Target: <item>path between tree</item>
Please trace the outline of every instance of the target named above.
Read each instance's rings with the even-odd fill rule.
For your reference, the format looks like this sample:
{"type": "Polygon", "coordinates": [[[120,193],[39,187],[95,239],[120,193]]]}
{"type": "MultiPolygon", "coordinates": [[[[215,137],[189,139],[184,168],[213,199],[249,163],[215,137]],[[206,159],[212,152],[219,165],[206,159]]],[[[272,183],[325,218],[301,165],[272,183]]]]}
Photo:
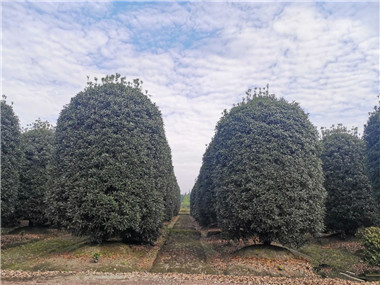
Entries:
{"type": "Polygon", "coordinates": [[[195,229],[192,219],[189,214],[181,214],[174,226],[170,231],[167,240],[159,252],[152,268],[151,272],[156,273],[167,273],[171,272],[182,273],[200,274],[205,273],[215,273],[207,263],[207,257],[204,249],[200,241],[201,233],[195,229]]]}

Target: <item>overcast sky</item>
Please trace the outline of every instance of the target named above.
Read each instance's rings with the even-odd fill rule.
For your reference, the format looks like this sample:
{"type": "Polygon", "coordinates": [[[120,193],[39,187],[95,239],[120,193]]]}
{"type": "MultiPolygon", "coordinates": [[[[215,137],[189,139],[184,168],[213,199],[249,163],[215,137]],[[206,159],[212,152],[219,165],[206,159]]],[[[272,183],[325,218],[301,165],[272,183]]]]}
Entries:
{"type": "Polygon", "coordinates": [[[211,2],[206,3],[194,2],[99,2],[95,3],[21,2],[2,2],[2,92],[11,101],[23,127],[39,117],[55,124],[63,105],[85,87],[87,75],[100,77],[118,72],[130,80],[140,78],[163,114],[166,133],[172,152],[175,171],[182,193],[190,191],[198,174],[206,144],[210,142],[216,124],[223,110],[239,102],[248,88],[270,85],[270,92],[291,101],[297,101],[310,116],[312,123],[318,127],[341,123],[349,127],[357,126],[361,132],[371,110],[376,103],[379,90],[379,5],[376,1],[366,3],[354,2],[323,3],[305,2],[283,3],[279,1],[267,3],[211,2]]]}

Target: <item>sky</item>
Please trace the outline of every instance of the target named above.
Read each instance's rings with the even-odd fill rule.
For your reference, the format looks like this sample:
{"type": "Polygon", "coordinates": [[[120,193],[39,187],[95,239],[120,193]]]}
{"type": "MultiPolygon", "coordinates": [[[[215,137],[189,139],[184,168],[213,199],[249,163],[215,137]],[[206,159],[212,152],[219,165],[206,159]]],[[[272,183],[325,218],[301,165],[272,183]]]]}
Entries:
{"type": "Polygon", "coordinates": [[[2,92],[13,105],[23,127],[39,118],[55,124],[61,110],[79,92],[86,88],[87,76],[100,78],[108,74],[119,73],[130,81],[139,77],[162,113],[167,138],[172,151],[174,168],[182,193],[190,192],[199,172],[203,154],[214,133],[215,126],[224,110],[241,101],[247,89],[269,85],[270,92],[289,101],[297,101],[309,116],[312,123],[319,128],[341,123],[349,127],[358,127],[361,134],[369,113],[378,102],[379,84],[379,2],[312,2],[308,1],[286,2],[242,2],[238,1],[184,2],[161,1],[143,2],[112,2],[2,1],[1,41],[2,57],[1,83],[2,92]]]}

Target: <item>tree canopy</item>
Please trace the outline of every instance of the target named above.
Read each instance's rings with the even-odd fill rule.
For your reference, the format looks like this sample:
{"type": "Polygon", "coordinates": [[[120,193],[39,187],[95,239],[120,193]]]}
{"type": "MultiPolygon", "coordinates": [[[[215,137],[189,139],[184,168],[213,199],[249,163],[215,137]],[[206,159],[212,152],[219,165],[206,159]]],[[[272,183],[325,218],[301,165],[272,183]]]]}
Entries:
{"type": "Polygon", "coordinates": [[[322,155],[323,169],[325,177],[324,185],[328,193],[326,204],[327,215],[326,216],[326,225],[329,230],[340,231],[348,234],[352,234],[360,227],[372,225],[375,221],[376,217],[375,207],[372,189],[364,168],[365,158],[365,144],[356,134],[349,131],[343,125],[339,125],[323,131],[323,151],[322,155]]]}
{"type": "Polygon", "coordinates": [[[45,202],[50,174],[49,170],[52,156],[54,139],[54,128],[49,122],[38,119],[32,124],[21,134],[22,148],[24,155],[21,165],[19,200],[18,215],[20,218],[29,220],[31,224],[44,224],[48,221],[45,214],[46,204],[45,202]]]}
{"type": "Polygon", "coordinates": [[[378,207],[378,213],[380,213],[380,107],[376,106],[373,112],[371,112],[367,123],[364,129],[364,133],[363,137],[366,144],[366,168],[368,176],[370,180],[378,207]]]}
{"type": "Polygon", "coordinates": [[[161,114],[155,104],[142,92],[141,81],[137,79],[130,83],[117,74],[102,78],[101,83],[89,82],[87,88],[76,95],[62,111],[57,122],[55,145],[53,174],[55,178],[49,194],[50,207],[49,212],[55,223],[65,227],[77,235],[89,235],[93,241],[101,242],[115,236],[121,236],[125,242],[152,243],[157,239],[162,220],[173,215],[179,210],[179,190],[173,171],[170,149],[166,139],[161,114]]]}
{"type": "Polygon", "coordinates": [[[3,95],[1,102],[1,221],[2,225],[10,225],[15,223],[15,211],[17,207],[19,186],[20,162],[22,158],[20,135],[21,135],[18,117],[15,114],[13,110],[13,106],[6,103],[6,96],[3,95]]]}
{"type": "Polygon", "coordinates": [[[215,188],[216,184],[215,179],[216,179],[215,174],[216,171],[215,166],[215,155],[216,153],[214,141],[212,141],[208,146],[204,155],[202,164],[199,175],[193,188],[191,194],[191,215],[203,226],[209,226],[217,223],[216,205],[216,197],[215,188]]]}
{"type": "Polygon", "coordinates": [[[203,165],[192,195],[192,211],[197,215],[204,210],[199,202],[206,196],[206,201],[213,201],[218,223],[223,231],[231,238],[247,238],[257,235],[265,244],[275,240],[288,244],[298,245],[303,242],[305,233],[314,233],[323,229],[325,191],[323,187],[323,177],[320,156],[321,149],[318,140],[318,133],[304,112],[297,103],[289,103],[283,99],[278,99],[267,90],[252,94],[249,89],[246,100],[224,113],[216,127],[216,133],[204,157],[203,165]],[[202,184],[211,186],[202,188],[202,184]]]}

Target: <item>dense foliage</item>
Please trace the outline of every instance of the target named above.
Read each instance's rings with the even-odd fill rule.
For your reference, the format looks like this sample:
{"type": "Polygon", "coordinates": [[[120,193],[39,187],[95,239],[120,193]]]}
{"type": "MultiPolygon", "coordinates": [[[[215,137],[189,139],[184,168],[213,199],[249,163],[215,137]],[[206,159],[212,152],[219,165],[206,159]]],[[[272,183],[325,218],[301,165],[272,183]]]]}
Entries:
{"type": "Polygon", "coordinates": [[[117,74],[102,79],[101,84],[89,82],[87,88],[72,99],[69,105],[62,110],[57,123],[55,145],[53,174],[55,178],[49,194],[49,212],[53,222],[67,228],[76,235],[89,235],[93,241],[100,242],[114,236],[121,236],[125,242],[152,243],[157,239],[162,221],[178,213],[180,196],[179,190],[173,171],[170,149],[166,139],[160,111],[141,90],[141,83],[138,79],[129,84],[117,74]]]}
{"type": "Polygon", "coordinates": [[[6,104],[6,98],[4,95],[1,104],[1,225],[11,225],[15,223],[15,211],[17,207],[18,198],[20,163],[22,157],[20,137],[20,132],[19,121],[13,110],[13,106],[6,104]]]}
{"type": "Polygon", "coordinates": [[[188,194],[184,194],[182,195],[181,196],[181,208],[184,209],[190,209],[190,195],[188,194]]]}
{"type": "MultiPolygon", "coordinates": [[[[199,221],[205,210],[216,213],[218,223],[223,231],[231,238],[248,238],[256,234],[264,244],[276,240],[286,244],[299,245],[303,242],[305,234],[319,232],[323,227],[325,191],[323,187],[323,179],[317,131],[297,103],[289,103],[265,92],[254,94],[247,92],[247,99],[224,114],[217,125],[215,135],[204,157],[202,168],[192,194],[192,212],[199,221]],[[210,204],[215,204],[214,211],[210,204]]],[[[211,221],[216,218],[209,216],[211,221]]]]}
{"type": "Polygon", "coordinates": [[[348,234],[352,234],[360,227],[373,225],[376,217],[376,213],[372,190],[364,168],[365,157],[364,153],[365,149],[365,143],[354,134],[351,133],[344,127],[340,125],[338,127],[323,131],[323,151],[322,155],[323,169],[325,176],[325,180],[324,185],[328,193],[326,204],[326,225],[329,230],[340,231],[348,234]]]}
{"type": "Polygon", "coordinates": [[[199,175],[193,188],[191,194],[191,215],[203,226],[210,226],[217,223],[216,205],[215,182],[214,183],[215,177],[215,149],[213,141],[208,146],[204,155],[199,175]]]}
{"type": "Polygon", "coordinates": [[[370,113],[370,116],[364,130],[364,135],[363,137],[366,143],[366,163],[367,173],[371,183],[374,193],[378,207],[378,211],[380,214],[380,107],[376,107],[374,111],[370,113]]]}
{"type": "Polygon", "coordinates": [[[54,134],[54,128],[47,122],[38,120],[21,134],[22,148],[24,155],[21,165],[19,198],[18,217],[20,218],[29,220],[31,224],[45,224],[47,220],[45,213],[46,206],[45,202],[49,177],[49,169],[53,150],[54,134]]]}
{"type": "Polygon", "coordinates": [[[364,255],[364,259],[370,263],[371,264],[376,266],[380,266],[380,228],[378,227],[370,227],[364,229],[359,232],[359,236],[360,236],[363,242],[364,248],[365,246],[364,255]]]}
{"type": "Polygon", "coordinates": [[[197,202],[199,198],[199,192],[198,179],[197,179],[194,184],[193,188],[190,193],[190,215],[196,219],[199,223],[199,209],[198,202],[197,202]]]}
{"type": "MultiPolygon", "coordinates": [[[[164,205],[165,213],[164,220],[166,221],[170,221],[174,216],[178,215],[180,208],[181,203],[180,200],[180,189],[175,176],[174,173],[172,165],[170,159],[170,167],[168,168],[169,172],[165,173],[168,174],[162,177],[167,177],[167,178],[163,180],[165,184],[163,188],[162,188],[165,194],[164,197],[164,205]]],[[[170,150],[169,148],[169,152],[170,154],[170,150]]],[[[166,154],[168,153],[163,152],[166,154]]]]}

